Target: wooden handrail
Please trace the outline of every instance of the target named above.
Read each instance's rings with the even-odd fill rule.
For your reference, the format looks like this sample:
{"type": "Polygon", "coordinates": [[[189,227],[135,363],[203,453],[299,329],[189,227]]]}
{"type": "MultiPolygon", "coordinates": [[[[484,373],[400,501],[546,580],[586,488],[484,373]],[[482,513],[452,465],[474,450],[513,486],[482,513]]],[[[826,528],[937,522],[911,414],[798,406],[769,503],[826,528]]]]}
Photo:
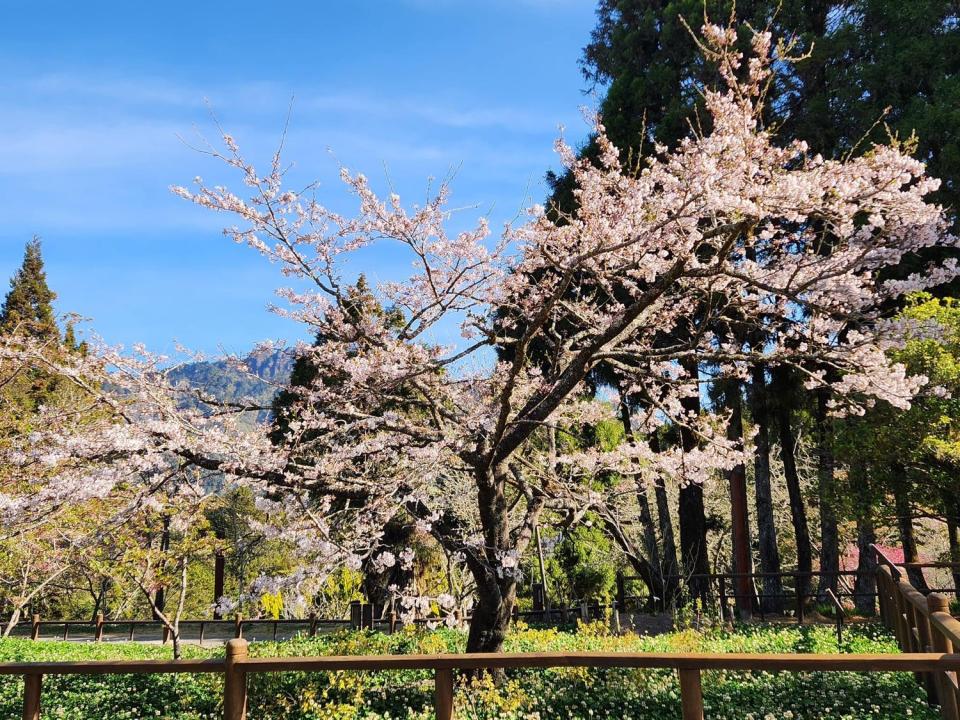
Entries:
{"type": "MultiPolygon", "coordinates": [[[[960,624],[949,612],[949,599],[936,592],[925,595],[905,580],[904,576],[876,546],[871,546],[878,559],[876,573],[878,594],[883,622],[894,634],[900,647],[905,653],[930,652],[949,654],[960,648],[960,624]]],[[[957,671],[943,669],[930,671],[915,670],[916,680],[925,687],[931,704],[939,705],[943,720],[960,720],[960,696],[958,692],[957,671]]]]}
{"type": "Polygon", "coordinates": [[[894,563],[876,544],[872,544],[868,547],[873,551],[878,561],[878,566],[885,566],[889,567],[895,580],[899,580],[901,573],[896,563],[894,563]]]}
{"type": "Polygon", "coordinates": [[[220,673],[224,671],[224,661],[220,659],[182,659],[178,660],[120,660],[17,663],[0,663],[0,675],[26,675],[30,674],[53,675],[139,674],[204,673],[220,673]]]}
{"type": "Polygon", "coordinates": [[[252,673],[281,672],[374,671],[404,669],[431,670],[435,672],[435,700],[438,720],[452,720],[454,708],[453,670],[571,667],[675,669],[679,673],[683,720],[704,720],[701,671],[809,671],[872,672],[911,671],[917,673],[937,673],[940,677],[960,670],[960,655],[949,653],[865,654],[802,654],[798,655],[749,653],[722,654],[624,653],[577,652],[569,653],[496,653],[417,655],[252,658],[247,655],[248,642],[236,639],[229,641],[224,659],[9,663],[0,663],[0,675],[23,675],[27,680],[24,693],[24,717],[33,720],[39,717],[43,675],[98,674],[224,673],[224,720],[245,720],[247,700],[247,676],[252,673]]]}
{"type": "Polygon", "coordinates": [[[241,664],[245,672],[320,672],[350,670],[448,669],[455,670],[573,667],[686,669],[742,671],[760,670],[801,671],[825,670],[836,671],[879,671],[960,670],[960,655],[928,653],[896,654],[781,654],[747,653],[631,653],[570,652],[566,653],[487,653],[420,655],[289,657],[281,658],[259,657],[245,659],[241,664]]]}

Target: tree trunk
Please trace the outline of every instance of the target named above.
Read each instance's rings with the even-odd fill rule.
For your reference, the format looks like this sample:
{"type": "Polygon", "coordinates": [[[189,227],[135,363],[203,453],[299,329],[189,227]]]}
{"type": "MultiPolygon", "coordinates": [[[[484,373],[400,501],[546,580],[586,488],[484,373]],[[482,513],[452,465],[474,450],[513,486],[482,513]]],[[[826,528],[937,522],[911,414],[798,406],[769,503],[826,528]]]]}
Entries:
{"type": "Polygon", "coordinates": [[[624,529],[612,514],[601,512],[600,514],[604,522],[607,532],[622,551],[629,564],[650,590],[653,595],[662,600],[663,594],[662,579],[659,573],[636,547],[624,531],[624,529]]]}
{"type": "MultiPolygon", "coordinates": [[[[680,579],[679,566],[675,536],[670,509],[669,497],[663,479],[658,477],[654,482],[654,492],[657,508],[658,526],[662,547],[661,558],[662,566],[661,575],[664,579],[664,593],[661,600],[661,605],[664,609],[675,602],[678,596],[679,583],[680,579]]],[[[659,440],[655,434],[650,441],[652,449],[656,452],[660,451],[659,440]]]]}
{"type": "Polygon", "coordinates": [[[1,637],[5,638],[9,637],[13,630],[17,625],[21,616],[23,606],[19,606],[14,608],[8,621],[5,626],[1,637]]]}
{"type": "Polygon", "coordinates": [[[783,613],[783,589],[780,576],[781,568],[773,509],[770,470],[769,425],[769,415],[767,407],[767,392],[764,367],[755,364],[752,370],[751,409],[757,430],[754,442],[755,498],[758,530],[760,565],[763,576],[761,585],[763,589],[760,605],[764,612],[783,613]]]}
{"type": "Polygon", "coordinates": [[[508,629],[515,600],[515,591],[505,596],[492,578],[486,578],[482,584],[478,581],[477,592],[477,601],[473,608],[466,648],[468,653],[485,652],[495,653],[502,651],[503,643],[508,629]]]}
{"type": "Polygon", "coordinates": [[[216,550],[214,557],[214,611],[213,615],[214,619],[221,619],[222,615],[220,609],[219,603],[224,594],[225,566],[225,553],[221,550],[216,550]]]}
{"type": "MultiPolygon", "coordinates": [[[[170,546],[170,517],[164,514],[163,521],[163,527],[160,542],[160,551],[164,553],[168,551],[170,546]]],[[[161,586],[156,591],[154,601],[155,609],[155,619],[158,619],[157,613],[163,613],[165,609],[165,587],[161,586]]]]}
{"type": "MultiPolygon", "coordinates": [[[[483,549],[470,550],[467,554],[467,563],[476,582],[477,601],[473,609],[467,642],[467,652],[501,652],[515,602],[520,548],[511,544],[508,517],[508,509],[505,491],[507,467],[499,467],[492,469],[477,469],[478,507],[484,543],[483,549]],[[516,553],[516,566],[505,563],[505,557],[512,552],[516,553]]],[[[528,508],[528,519],[535,523],[538,515],[531,515],[528,508]]],[[[532,534],[532,523],[528,528],[532,534]]]]}
{"type": "MultiPolygon", "coordinates": [[[[690,481],[681,486],[679,493],[680,559],[688,586],[691,599],[698,599],[705,604],[709,593],[709,584],[706,576],[709,572],[707,549],[707,539],[706,520],[702,485],[690,481]]],[[[695,417],[700,414],[700,395],[689,395],[680,402],[688,416],[695,417]]],[[[685,425],[681,425],[680,432],[682,447],[685,453],[697,447],[697,439],[691,430],[685,425]]],[[[695,360],[683,362],[684,368],[692,379],[698,379],[698,366],[695,360]]]]}
{"type": "MultiPolygon", "coordinates": [[[[735,575],[733,586],[735,595],[734,600],[737,615],[742,620],[749,620],[752,615],[753,599],[752,584],[748,575],[753,570],[750,546],[750,537],[745,467],[743,463],[739,463],[727,473],[731,506],[732,570],[735,575]]],[[[741,391],[740,382],[732,382],[727,397],[727,403],[731,413],[727,430],[728,440],[743,442],[743,430],[741,391]]]]}
{"type": "Polygon", "coordinates": [[[773,385],[776,402],[777,423],[781,448],[781,456],[788,493],[797,554],[797,590],[804,597],[809,597],[812,566],[812,548],[806,510],[801,488],[799,475],[796,464],[796,438],[793,430],[791,380],[788,369],[779,366],[773,370],[773,385]]]}
{"type": "Polygon", "coordinates": [[[817,473],[819,497],[820,531],[820,576],[817,591],[817,598],[822,601],[827,599],[826,590],[829,589],[836,593],[838,589],[839,574],[839,532],[835,506],[836,495],[835,480],[835,463],[832,445],[832,425],[829,420],[828,411],[829,390],[822,388],[816,394],[815,420],[817,441],[817,473]]]}
{"type": "MultiPolygon", "coordinates": [[[[910,563],[919,562],[919,558],[913,522],[912,508],[909,496],[910,487],[906,475],[905,469],[900,463],[896,463],[891,467],[894,475],[893,488],[897,525],[905,562],[910,563]]],[[[929,590],[921,568],[909,567],[905,571],[911,584],[917,589],[925,592],[929,590]]]]}
{"type": "MultiPolygon", "coordinates": [[[[646,486],[638,481],[636,494],[639,508],[639,517],[642,528],[644,550],[646,558],[638,558],[636,552],[628,553],[631,563],[641,575],[648,575],[644,579],[653,595],[663,598],[665,594],[665,585],[656,530],[653,519],[646,486]]],[[[630,406],[625,393],[622,388],[618,388],[620,400],[620,412],[622,425],[627,439],[633,442],[637,442],[633,429],[630,414],[630,406]]]]}
{"type": "Polygon", "coordinates": [[[876,540],[875,529],[870,514],[862,514],[857,521],[858,545],[859,557],[854,588],[854,601],[857,611],[863,615],[873,615],[876,609],[875,604],[875,595],[877,590],[876,573],[876,558],[870,547],[876,540]]]}

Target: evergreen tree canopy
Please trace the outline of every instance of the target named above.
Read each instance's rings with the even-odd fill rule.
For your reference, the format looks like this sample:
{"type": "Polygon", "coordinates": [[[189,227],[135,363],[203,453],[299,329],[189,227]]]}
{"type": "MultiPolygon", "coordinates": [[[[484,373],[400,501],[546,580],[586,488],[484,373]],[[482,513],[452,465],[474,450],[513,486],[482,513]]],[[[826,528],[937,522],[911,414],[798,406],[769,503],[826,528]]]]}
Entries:
{"type": "Polygon", "coordinates": [[[52,302],[57,296],[47,285],[39,238],[35,238],[27,244],[22,265],[10,282],[11,287],[0,310],[0,330],[7,333],[14,332],[44,338],[59,337],[59,330],[56,323],[52,302]]]}
{"type": "MultiPolygon", "coordinates": [[[[685,23],[696,30],[703,22],[705,10],[713,20],[734,16],[758,28],[769,27],[777,36],[795,38],[793,54],[809,56],[781,72],[770,89],[766,110],[771,127],[780,127],[783,137],[798,137],[808,142],[811,152],[833,157],[869,148],[872,141],[885,141],[888,131],[905,138],[917,133],[916,156],[927,163],[931,175],[944,181],[937,198],[956,219],[960,198],[960,6],[956,0],[855,0],[846,3],[833,0],[741,0],[735,3],[725,0],[599,0],[597,24],[584,51],[582,70],[589,83],[606,91],[599,108],[608,136],[625,154],[637,158],[657,141],[671,146],[702,121],[700,89],[714,80],[715,67],[705,62],[685,23]]],[[[574,208],[569,174],[548,177],[553,188],[552,201],[563,210],[574,208]]],[[[597,153],[591,139],[582,151],[588,157],[597,153]]],[[[745,45],[749,32],[740,24],[741,39],[745,45]]]]}

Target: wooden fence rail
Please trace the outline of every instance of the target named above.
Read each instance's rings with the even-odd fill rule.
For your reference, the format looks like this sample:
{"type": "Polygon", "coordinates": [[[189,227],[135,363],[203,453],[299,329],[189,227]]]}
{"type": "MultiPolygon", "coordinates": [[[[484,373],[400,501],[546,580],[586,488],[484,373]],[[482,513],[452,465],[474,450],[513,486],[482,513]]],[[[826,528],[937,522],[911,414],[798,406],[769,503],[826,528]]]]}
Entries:
{"type": "MultiPolygon", "coordinates": [[[[940,593],[931,593],[926,596],[904,580],[902,572],[878,547],[871,546],[877,560],[877,587],[881,618],[888,629],[893,632],[903,653],[929,652],[951,654],[960,647],[960,622],[951,615],[949,599],[940,593]]],[[[960,700],[956,670],[941,670],[932,672],[915,672],[916,679],[926,690],[930,701],[940,705],[944,720],[958,720],[960,700]]]]}
{"type": "MultiPolygon", "coordinates": [[[[272,639],[277,641],[279,628],[299,627],[306,636],[313,637],[332,629],[378,629],[391,634],[404,624],[396,614],[388,612],[377,614],[371,604],[357,602],[351,605],[349,618],[322,618],[312,613],[308,618],[245,618],[238,614],[233,619],[183,619],[178,623],[181,631],[191,628],[197,632],[202,645],[207,630],[219,628],[228,630],[232,638],[243,638],[246,631],[254,626],[265,626],[272,630],[272,639]]],[[[149,631],[161,633],[164,644],[169,640],[169,631],[160,620],[108,619],[101,612],[93,621],[75,620],[45,620],[38,614],[33,614],[28,636],[35,641],[50,635],[51,629],[64,640],[72,639],[85,639],[100,642],[108,632],[126,631],[128,641],[134,641],[137,635],[149,631]]],[[[577,607],[570,608],[565,605],[525,611],[514,611],[514,618],[534,623],[565,624],[581,620],[603,619],[608,610],[612,613],[618,607],[615,601],[609,604],[594,600],[581,602],[577,607]]],[[[444,621],[444,617],[429,617],[412,620],[415,625],[444,621]]],[[[470,617],[463,617],[465,623],[470,617]]]]}
{"type": "MultiPolygon", "coordinates": [[[[701,672],[714,670],[811,672],[816,671],[873,672],[905,671],[936,677],[954,676],[960,668],[960,656],[947,652],[888,654],[671,654],[649,653],[522,653],[309,657],[249,657],[247,640],[233,639],[228,642],[224,659],[159,661],[155,660],[31,663],[0,664],[0,675],[19,675],[24,677],[23,720],[40,720],[43,677],[51,675],[86,674],[220,673],[224,675],[223,720],[246,720],[247,676],[254,673],[283,672],[377,671],[407,669],[432,670],[434,674],[434,702],[438,720],[451,720],[454,715],[455,671],[470,670],[570,667],[610,668],[649,668],[672,669],[678,672],[681,691],[681,716],[683,720],[704,720],[701,672]]],[[[953,715],[943,714],[947,720],[960,720],[953,705],[953,715]]]]}

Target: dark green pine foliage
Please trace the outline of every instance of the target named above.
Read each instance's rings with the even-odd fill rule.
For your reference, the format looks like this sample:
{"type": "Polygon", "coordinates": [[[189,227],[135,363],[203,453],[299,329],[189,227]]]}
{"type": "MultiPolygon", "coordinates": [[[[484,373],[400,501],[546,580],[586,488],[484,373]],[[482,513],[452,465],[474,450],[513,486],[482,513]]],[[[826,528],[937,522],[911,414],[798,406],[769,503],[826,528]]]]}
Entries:
{"type": "MultiPolygon", "coordinates": [[[[809,56],[790,66],[781,66],[766,103],[767,122],[784,138],[803,138],[812,151],[831,158],[869,149],[871,141],[887,141],[889,131],[905,139],[917,133],[916,155],[943,184],[936,198],[956,217],[960,202],[960,3],[954,0],[854,0],[850,3],[827,0],[739,0],[734,9],[744,50],[750,38],[745,22],[758,29],[769,27],[777,38],[794,38],[793,56],[809,56]]],[[[599,109],[609,137],[634,163],[652,148],[653,140],[670,146],[707,121],[700,109],[700,88],[718,80],[714,70],[702,57],[683,21],[696,31],[702,25],[705,11],[712,22],[726,22],[734,5],[726,0],[599,0],[596,25],[581,62],[584,78],[603,95],[599,109]]],[[[571,178],[548,175],[554,190],[551,200],[562,209],[573,210],[571,178]]],[[[589,158],[596,151],[591,138],[581,152],[589,158]]]]}
{"type": "MultiPolygon", "coordinates": [[[[302,390],[316,384],[321,371],[313,361],[309,354],[297,358],[293,366],[288,387],[277,394],[273,402],[274,425],[271,434],[272,443],[280,443],[286,435],[290,421],[295,419],[299,414],[298,407],[302,402],[302,390]]],[[[379,317],[391,314],[391,311],[384,309],[371,292],[365,276],[361,274],[355,285],[347,290],[346,311],[358,325],[364,317],[379,317]]],[[[324,384],[335,384],[340,382],[336,372],[328,370],[323,379],[324,384]]],[[[322,345],[326,340],[320,333],[315,340],[315,345],[322,345]]]]}
{"type": "MultiPolygon", "coordinates": [[[[294,364],[288,386],[275,396],[272,407],[274,419],[270,435],[271,442],[279,445],[287,441],[290,425],[306,410],[306,401],[302,391],[320,383],[333,387],[342,381],[342,376],[334,369],[318,367],[309,353],[298,357],[294,364]]],[[[372,293],[364,275],[360,275],[356,284],[348,289],[344,310],[355,324],[362,324],[364,318],[385,318],[390,326],[402,327],[402,318],[399,313],[383,307],[372,293]]],[[[385,571],[377,570],[368,560],[363,567],[363,590],[368,601],[382,607],[390,600],[389,585],[404,587],[413,577],[398,564],[385,571]]],[[[382,546],[397,549],[410,546],[415,534],[413,525],[402,512],[388,522],[382,541],[382,546]]],[[[323,453],[324,439],[320,432],[300,438],[300,442],[310,446],[310,453],[323,453]]],[[[315,339],[315,345],[320,346],[326,341],[321,332],[315,339]]],[[[310,457],[304,457],[301,461],[310,463],[310,457]]]]}
{"type": "Polygon", "coordinates": [[[0,310],[0,330],[5,334],[14,333],[25,336],[27,335],[43,339],[59,338],[59,329],[56,322],[53,305],[56,295],[48,286],[41,251],[40,239],[35,238],[27,244],[22,265],[10,282],[10,289],[0,310]]]}

